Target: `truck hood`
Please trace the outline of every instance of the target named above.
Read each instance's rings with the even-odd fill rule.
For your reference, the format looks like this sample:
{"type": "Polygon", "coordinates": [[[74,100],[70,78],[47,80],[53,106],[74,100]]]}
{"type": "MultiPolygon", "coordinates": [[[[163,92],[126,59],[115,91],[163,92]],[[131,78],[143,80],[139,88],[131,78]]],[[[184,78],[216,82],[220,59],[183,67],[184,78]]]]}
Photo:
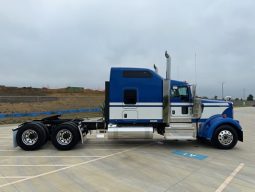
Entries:
{"type": "Polygon", "coordinates": [[[206,99],[202,99],[201,102],[202,102],[202,106],[205,108],[214,108],[216,112],[217,110],[218,112],[218,114],[220,114],[230,118],[233,118],[233,103],[228,101],[218,100],[212,100],[206,99]]]}
{"type": "Polygon", "coordinates": [[[218,100],[203,99],[201,99],[202,104],[208,105],[223,106],[227,106],[232,107],[233,105],[233,103],[228,101],[218,100]]]}

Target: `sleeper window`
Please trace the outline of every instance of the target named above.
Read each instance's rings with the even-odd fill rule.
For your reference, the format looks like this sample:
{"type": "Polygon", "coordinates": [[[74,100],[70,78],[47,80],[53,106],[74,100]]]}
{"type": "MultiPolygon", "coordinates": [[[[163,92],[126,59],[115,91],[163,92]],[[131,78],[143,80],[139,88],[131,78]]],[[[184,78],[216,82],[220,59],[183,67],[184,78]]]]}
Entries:
{"type": "Polygon", "coordinates": [[[123,71],[123,77],[128,78],[151,78],[152,76],[152,74],[148,71],[135,71],[131,70],[129,71],[123,71]]]}
{"type": "Polygon", "coordinates": [[[136,104],[137,100],[137,91],[134,89],[126,89],[128,90],[124,90],[124,104],[136,104]]]}

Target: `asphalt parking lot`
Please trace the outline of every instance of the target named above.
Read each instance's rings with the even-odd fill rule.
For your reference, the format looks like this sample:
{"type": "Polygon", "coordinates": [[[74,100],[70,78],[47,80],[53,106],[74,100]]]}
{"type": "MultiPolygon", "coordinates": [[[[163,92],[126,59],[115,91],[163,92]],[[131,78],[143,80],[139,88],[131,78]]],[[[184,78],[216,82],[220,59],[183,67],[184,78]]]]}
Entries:
{"type": "Polygon", "coordinates": [[[235,192],[240,191],[255,191],[255,135],[254,128],[255,107],[251,108],[241,108],[235,109],[235,118],[240,120],[241,124],[244,129],[244,143],[238,142],[237,146],[231,150],[222,150],[216,149],[207,144],[199,143],[195,141],[188,141],[184,142],[176,141],[165,141],[158,136],[155,140],[123,141],[111,141],[103,138],[97,139],[93,136],[88,136],[85,144],[77,146],[74,150],[68,151],[58,151],[49,143],[39,150],[30,152],[24,151],[19,148],[12,148],[12,134],[11,130],[16,125],[6,125],[0,127],[0,191],[101,191],[169,191],[187,191],[191,192],[206,191],[218,192],[223,191],[235,192]]]}

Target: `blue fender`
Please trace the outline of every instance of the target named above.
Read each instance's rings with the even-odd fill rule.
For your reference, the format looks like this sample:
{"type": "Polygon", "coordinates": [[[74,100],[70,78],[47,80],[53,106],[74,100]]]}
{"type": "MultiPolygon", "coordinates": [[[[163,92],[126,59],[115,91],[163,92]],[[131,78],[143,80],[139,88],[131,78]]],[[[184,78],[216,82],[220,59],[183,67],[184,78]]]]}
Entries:
{"type": "Polygon", "coordinates": [[[227,118],[222,117],[222,115],[214,115],[205,121],[205,123],[201,124],[200,128],[199,126],[198,135],[200,137],[208,139],[206,140],[211,140],[213,136],[215,129],[220,126],[224,124],[227,124],[232,126],[237,130],[238,136],[238,140],[243,141],[243,132],[241,127],[239,123],[240,122],[231,118],[225,117],[227,118]]]}

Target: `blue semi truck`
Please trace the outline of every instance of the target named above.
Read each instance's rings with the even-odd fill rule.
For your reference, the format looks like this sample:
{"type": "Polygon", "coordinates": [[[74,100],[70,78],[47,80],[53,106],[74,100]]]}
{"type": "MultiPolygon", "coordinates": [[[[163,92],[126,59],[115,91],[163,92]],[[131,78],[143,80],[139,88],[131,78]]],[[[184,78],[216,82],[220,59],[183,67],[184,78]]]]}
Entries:
{"type": "Polygon", "coordinates": [[[98,120],[72,119],[63,119],[58,115],[23,123],[13,130],[14,140],[14,145],[20,147],[25,150],[37,150],[50,140],[55,147],[60,150],[70,150],[78,143],[84,141],[84,137],[93,130],[99,130],[110,139],[153,139],[156,133],[162,135],[167,140],[195,140],[202,139],[207,140],[212,143],[215,147],[223,149],[230,149],[234,147],[238,141],[243,141],[243,131],[238,121],[233,119],[233,103],[225,101],[203,99],[196,97],[195,88],[186,82],[171,80],[170,74],[171,62],[171,57],[166,53],[167,65],[166,78],[161,77],[157,72],[149,69],[141,68],[122,68],[116,67],[111,69],[109,81],[105,82],[105,94],[104,117],[98,120]]]}

